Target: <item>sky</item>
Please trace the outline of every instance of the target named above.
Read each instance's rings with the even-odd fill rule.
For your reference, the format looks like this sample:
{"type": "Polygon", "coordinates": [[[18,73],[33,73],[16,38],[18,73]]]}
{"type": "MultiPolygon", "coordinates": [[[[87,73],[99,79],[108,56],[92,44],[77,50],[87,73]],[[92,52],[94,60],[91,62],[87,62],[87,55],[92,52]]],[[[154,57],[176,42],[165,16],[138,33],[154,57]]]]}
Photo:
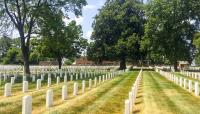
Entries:
{"type": "Polygon", "coordinates": [[[87,3],[87,5],[83,7],[83,12],[82,16],[78,17],[74,16],[73,14],[69,14],[70,19],[68,20],[69,19],[64,19],[65,22],[68,23],[73,20],[75,20],[76,21],[78,25],[82,25],[83,33],[83,37],[87,39],[89,40],[87,41],[90,41],[90,37],[92,33],[92,25],[95,15],[98,14],[98,9],[100,9],[104,4],[106,0],[87,0],[88,5],[87,3]]]}

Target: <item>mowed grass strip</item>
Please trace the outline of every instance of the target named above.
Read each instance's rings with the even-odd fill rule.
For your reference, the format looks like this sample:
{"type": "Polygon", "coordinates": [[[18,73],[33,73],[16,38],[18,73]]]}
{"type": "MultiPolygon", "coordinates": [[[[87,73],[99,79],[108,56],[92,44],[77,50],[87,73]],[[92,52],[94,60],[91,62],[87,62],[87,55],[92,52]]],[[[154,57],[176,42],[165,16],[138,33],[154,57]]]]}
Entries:
{"type": "Polygon", "coordinates": [[[196,97],[191,94],[185,90],[176,85],[172,82],[169,81],[162,76],[161,77],[158,73],[151,71],[144,71],[143,74],[143,79],[142,86],[141,88],[143,93],[142,93],[141,97],[137,99],[136,104],[135,107],[134,112],[138,114],[140,113],[143,114],[199,114],[200,112],[200,97],[196,97]],[[139,103],[137,103],[137,102],[141,102],[139,103]]]}
{"type": "Polygon", "coordinates": [[[128,97],[128,93],[130,90],[132,86],[132,85],[136,78],[138,74],[138,72],[130,72],[123,76],[118,77],[92,90],[81,96],[79,96],[74,99],[69,100],[67,101],[63,104],[56,107],[54,107],[43,113],[50,114],[123,114],[124,110],[124,102],[128,97]]]}

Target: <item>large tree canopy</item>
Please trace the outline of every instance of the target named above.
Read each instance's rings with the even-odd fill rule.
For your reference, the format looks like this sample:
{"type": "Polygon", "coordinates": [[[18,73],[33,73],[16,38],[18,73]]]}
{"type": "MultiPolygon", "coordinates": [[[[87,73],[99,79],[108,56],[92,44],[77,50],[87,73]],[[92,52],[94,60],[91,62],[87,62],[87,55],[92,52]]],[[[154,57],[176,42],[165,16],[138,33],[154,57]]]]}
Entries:
{"type": "MultiPolygon", "coordinates": [[[[186,60],[191,62],[193,55],[193,48],[192,44],[193,40],[193,36],[197,29],[198,29],[199,15],[199,10],[196,6],[200,7],[200,1],[196,0],[185,1],[183,0],[152,0],[148,5],[146,11],[147,23],[145,26],[145,36],[142,43],[143,47],[144,48],[149,50],[151,56],[152,55],[159,54],[160,58],[161,57],[167,58],[170,62],[170,63],[175,65],[174,66],[175,70],[177,70],[177,61],[180,60],[186,60]]],[[[150,55],[149,58],[151,58],[150,55]]]]}
{"type": "Polygon", "coordinates": [[[62,15],[61,12],[57,12],[53,11],[54,12],[49,12],[49,15],[46,11],[45,21],[43,20],[42,19],[40,25],[42,38],[41,41],[40,45],[39,43],[39,48],[41,48],[37,50],[41,50],[41,54],[45,57],[55,58],[58,61],[59,65],[59,69],[61,69],[62,61],[63,58],[67,58],[69,59],[80,55],[83,50],[84,49],[85,49],[87,44],[87,40],[82,37],[82,29],[80,25],[76,25],[76,22],[74,21],[71,22],[66,26],[62,19],[62,15]]]}
{"type": "Polygon", "coordinates": [[[29,48],[31,35],[40,32],[39,25],[38,26],[39,21],[38,20],[42,19],[45,14],[49,10],[58,12],[62,12],[63,16],[67,17],[67,13],[70,11],[74,12],[77,15],[81,15],[82,9],[83,6],[87,4],[85,0],[1,0],[0,3],[0,21],[1,33],[9,33],[10,31],[11,30],[16,29],[20,35],[21,49],[23,57],[24,65],[24,70],[26,74],[30,74],[29,65],[29,55],[30,53],[29,48]]]}
{"type": "Polygon", "coordinates": [[[105,4],[105,6],[101,9],[99,13],[95,18],[93,25],[94,32],[93,33],[91,38],[95,42],[89,46],[92,46],[88,48],[88,55],[91,55],[90,52],[94,54],[93,59],[96,57],[100,63],[103,59],[112,60],[119,60],[120,62],[120,69],[125,69],[126,67],[126,62],[127,58],[135,59],[137,60],[141,59],[142,53],[141,55],[140,48],[140,43],[139,43],[144,33],[144,29],[143,26],[145,21],[144,17],[144,13],[142,9],[142,3],[138,1],[132,0],[108,0],[105,4]],[[95,50],[96,51],[91,51],[91,50],[95,50]]]}

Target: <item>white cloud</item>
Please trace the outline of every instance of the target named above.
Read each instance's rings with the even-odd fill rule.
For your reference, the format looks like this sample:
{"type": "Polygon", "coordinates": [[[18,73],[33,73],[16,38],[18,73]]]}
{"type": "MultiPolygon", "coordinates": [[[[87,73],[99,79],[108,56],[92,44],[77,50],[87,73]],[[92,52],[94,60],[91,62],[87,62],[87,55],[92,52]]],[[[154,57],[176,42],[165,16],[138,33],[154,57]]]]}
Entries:
{"type": "Polygon", "coordinates": [[[81,25],[84,19],[83,17],[75,17],[74,20],[76,21],[77,25],[81,25]]]}
{"type": "Polygon", "coordinates": [[[86,10],[90,10],[95,9],[98,7],[94,5],[87,5],[82,9],[86,10]]]}
{"type": "Polygon", "coordinates": [[[84,19],[81,15],[80,17],[76,17],[68,19],[69,18],[65,18],[63,19],[67,26],[71,21],[75,20],[77,25],[81,25],[83,22],[84,19]]]}
{"type": "Polygon", "coordinates": [[[88,38],[88,40],[91,36],[93,31],[91,30],[86,33],[86,38],[88,38]]]}

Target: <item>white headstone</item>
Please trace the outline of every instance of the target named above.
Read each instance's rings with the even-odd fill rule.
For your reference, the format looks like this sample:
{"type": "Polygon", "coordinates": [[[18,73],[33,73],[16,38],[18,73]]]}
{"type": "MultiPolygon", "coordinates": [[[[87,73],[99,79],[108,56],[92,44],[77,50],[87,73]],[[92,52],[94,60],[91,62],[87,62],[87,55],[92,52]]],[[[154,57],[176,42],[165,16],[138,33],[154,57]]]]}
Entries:
{"type": "Polygon", "coordinates": [[[75,97],[78,93],[78,83],[76,81],[74,84],[74,89],[73,94],[75,97]]]}
{"type": "Polygon", "coordinates": [[[4,76],[4,83],[7,79],[7,77],[5,73],[4,76]]]}
{"type": "Polygon", "coordinates": [[[76,74],[76,80],[78,80],[78,74],[76,74]]]}
{"type": "Polygon", "coordinates": [[[94,81],[94,85],[96,88],[97,84],[97,77],[95,77],[94,81]]]}
{"type": "Polygon", "coordinates": [[[99,76],[99,85],[101,82],[101,76],[99,76]]]}
{"type": "Polygon", "coordinates": [[[199,96],[199,86],[198,82],[195,82],[195,95],[198,96],[199,96]]]}
{"type": "Polygon", "coordinates": [[[48,91],[47,89],[46,98],[46,108],[51,108],[49,107],[53,106],[53,90],[49,89],[48,91]]]}
{"type": "Polygon", "coordinates": [[[86,92],[85,91],[85,80],[83,80],[82,83],[82,93],[86,92]]]}
{"type": "Polygon", "coordinates": [[[4,92],[4,96],[7,97],[11,96],[11,84],[10,83],[6,83],[5,86],[4,90],[5,88],[4,92]]]}
{"type": "Polygon", "coordinates": [[[28,81],[23,81],[23,91],[22,89],[23,93],[24,93],[28,92],[28,81]]]}
{"type": "Polygon", "coordinates": [[[32,97],[28,95],[23,97],[22,106],[22,114],[32,114],[32,97]]]}
{"type": "Polygon", "coordinates": [[[11,84],[12,86],[15,82],[15,77],[11,77],[11,84]]]}
{"type": "Polygon", "coordinates": [[[136,96],[135,92],[135,88],[133,86],[132,88],[131,92],[132,90],[133,100],[133,105],[135,102],[136,96]]]}
{"type": "Polygon", "coordinates": [[[184,88],[187,89],[187,85],[185,77],[184,80],[184,88]]]}
{"type": "Polygon", "coordinates": [[[125,102],[125,113],[123,114],[130,114],[130,102],[131,101],[127,100],[125,102]]]}
{"type": "Polygon", "coordinates": [[[41,74],[41,81],[45,80],[44,79],[44,74],[41,74]]]}
{"type": "Polygon", "coordinates": [[[64,78],[64,82],[66,85],[67,81],[67,76],[65,74],[64,78]]]}
{"type": "Polygon", "coordinates": [[[48,78],[48,87],[52,86],[51,85],[51,78],[48,78]]]}
{"type": "Polygon", "coordinates": [[[188,85],[189,83],[188,87],[189,85],[189,92],[192,92],[192,79],[191,81],[190,79],[188,85]]]}
{"type": "Polygon", "coordinates": [[[34,83],[36,78],[34,74],[32,77],[32,83],[33,81],[34,83]]]}
{"type": "Polygon", "coordinates": [[[26,80],[27,76],[23,76],[23,82],[27,80],[27,78],[26,80]]]}
{"type": "Polygon", "coordinates": [[[57,77],[57,84],[61,83],[60,82],[60,77],[57,77]]]}
{"type": "Polygon", "coordinates": [[[129,96],[130,108],[130,112],[132,112],[133,100],[133,96],[132,92],[129,92],[129,96]]]}
{"type": "Polygon", "coordinates": [[[92,87],[92,81],[93,80],[89,79],[89,89],[93,88],[92,87]]]}
{"type": "Polygon", "coordinates": [[[66,100],[67,98],[67,85],[63,85],[62,90],[62,100],[66,100]]]}
{"type": "Polygon", "coordinates": [[[182,77],[179,78],[179,84],[181,88],[182,86],[182,77]]]}
{"type": "Polygon", "coordinates": [[[73,81],[73,75],[70,75],[70,80],[73,81]]]}
{"type": "Polygon", "coordinates": [[[39,90],[41,87],[41,79],[37,79],[37,88],[35,89],[39,90]]]}

